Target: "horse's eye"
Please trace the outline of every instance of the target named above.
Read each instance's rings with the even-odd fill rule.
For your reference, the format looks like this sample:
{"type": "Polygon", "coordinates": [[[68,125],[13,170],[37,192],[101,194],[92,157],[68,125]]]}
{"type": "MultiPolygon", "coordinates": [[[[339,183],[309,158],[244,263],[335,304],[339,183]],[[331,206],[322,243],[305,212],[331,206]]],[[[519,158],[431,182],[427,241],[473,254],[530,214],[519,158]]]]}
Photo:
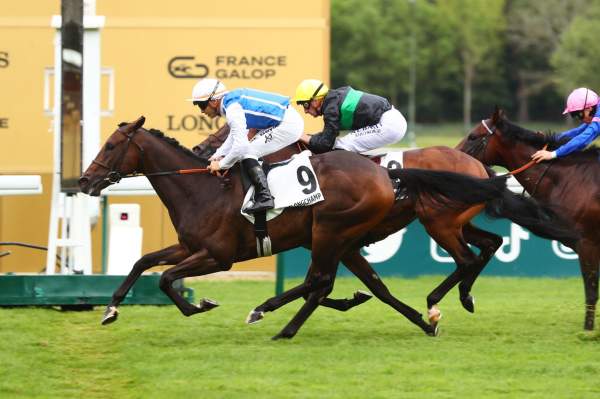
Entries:
{"type": "Polygon", "coordinates": [[[468,140],[471,141],[478,139],[478,137],[476,133],[470,133],[468,136],[468,140]]]}
{"type": "Polygon", "coordinates": [[[106,143],[105,149],[107,150],[105,151],[109,151],[113,149],[114,149],[114,145],[110,143],[106,143]]]}

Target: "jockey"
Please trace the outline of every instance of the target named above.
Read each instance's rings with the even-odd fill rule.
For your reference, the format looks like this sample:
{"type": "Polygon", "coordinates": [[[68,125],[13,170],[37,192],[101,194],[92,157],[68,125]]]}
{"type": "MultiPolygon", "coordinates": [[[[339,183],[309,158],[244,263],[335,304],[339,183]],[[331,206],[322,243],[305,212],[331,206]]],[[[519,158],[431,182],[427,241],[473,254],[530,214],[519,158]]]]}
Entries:
{"type": "Polygon", "coordinates": [[[569,113],[572,117],[579,119],[583,122],[580,126],[562,133],[558,135],[557,139],[569,138],[570,140],[552,152],[544,150],[540,150],[532,155],[532,159],[539,163],[539,162],[565,156],[573,152],[581,150],[586,147],[600,135],[600,109],[598,109],[599,97],[594,91],[586,88],[579,88],[571,92],[568,97],[566,107],[563,114],[569,113]]]}
{"type": "Polygon", "coordinates": [[[323,116],[324,122],[323,132],[310,136],[304,133],[299,140],[306,144],[313,153],[321,153],[336,149],[342,149],[354,152],[360,153],[397,142],[403,138],[407,128],[407,123],[402,114],[390,104],[388,100],[379,96],[362,92],[347,86],[331,90],[320,80],[308,79],[301,82],[297,87],[294,100],[299,105],[303,106],[305,112],[315,117],[323,116]],[[338,137],[340,130],[351,130],[345,137],[338,137]]]}
{"type": "Polygon", "coordinates": [[[230,128],[230,133],[225,141],[210,159],[209,171],[216,174],[219,170],[231,168],[238,160],[244,166],[255,189],[254,200],[252,205],[243,210],[249,214],[273,208],[274,202],[268,187],[266,176],[258,161],[260,157],[270,154],[297,141],[303,132],[304,122],[302,118],[293,107],[289,107],[290,98],[282,95],[246,88],[228,91],[223,83],[216,79],[206,78],[196,83],[193,89],[191,101],[201,109],[202,113],[211,118],[223,115],[230,128]],[[248,129],[258,129],[257,134],[249,142],[248,129]]]}

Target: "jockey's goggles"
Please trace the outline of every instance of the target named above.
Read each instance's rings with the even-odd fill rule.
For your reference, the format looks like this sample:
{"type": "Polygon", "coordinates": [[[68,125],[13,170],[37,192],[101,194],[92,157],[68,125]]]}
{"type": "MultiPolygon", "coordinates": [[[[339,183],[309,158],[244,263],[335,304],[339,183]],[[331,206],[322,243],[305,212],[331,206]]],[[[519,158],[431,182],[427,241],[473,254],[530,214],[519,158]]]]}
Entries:
{"type": "Polygon", "coordinates": [[[193,101],[193,103],[194,105],[199,107],[202,111],[204,111],[208,105],[209,101],[207,100],[203,101],[193,101]]]}
{"type": "Polygon", "coordinates": [[[316,95],[317,95],[324,84],[322,83],[321,83],[314,92],[310,98],[310,99],[302,101],[296,101],[297,105],[301,105],[306,111],[310,106],[311,102],[315,99],[316,95]]]}
{"type": "Polygon", "coordinates": [[[584,111],[582,110],[578,111],[574,111],[569,113],[569,115],[573,118],[580,120],[583,120],[584,116],[584,111]]]}

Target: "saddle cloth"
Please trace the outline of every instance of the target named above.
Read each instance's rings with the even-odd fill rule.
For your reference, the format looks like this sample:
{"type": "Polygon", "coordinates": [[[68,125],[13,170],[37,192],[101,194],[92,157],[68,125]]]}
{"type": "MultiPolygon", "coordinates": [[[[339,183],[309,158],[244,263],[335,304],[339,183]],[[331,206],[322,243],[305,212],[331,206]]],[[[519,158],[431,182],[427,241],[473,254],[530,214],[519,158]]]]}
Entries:
{"type": "Polygon", "coordinates": [[[380,162],[379,161],[380,166],[390,169],[399,169],[403,168],[403,150],[395,150],[397,151],[392,151],[385,154],[381,155],[380,162]]]}
{"type": "MultiPolygon", "coordinates": [[[[293,155],[291,159],[281,164],[272,165],[268,173],[267,178],[270,191],[274,198],[275,208],[267,212],[267,220],[271,220],[283,212],[284,208],[310,206],[324,200],[324,196],[320,189],[318,181],[309,158],[312,153],[309,151],[304,151],[299,154],[293,155]]],[[[252,185],[247,192],[243,201],[242,210],[250,202],[254,194],[254,188],[252,185]]],[[[254,224],[254,216],[241,211],[241,214],[254,224]]]]}

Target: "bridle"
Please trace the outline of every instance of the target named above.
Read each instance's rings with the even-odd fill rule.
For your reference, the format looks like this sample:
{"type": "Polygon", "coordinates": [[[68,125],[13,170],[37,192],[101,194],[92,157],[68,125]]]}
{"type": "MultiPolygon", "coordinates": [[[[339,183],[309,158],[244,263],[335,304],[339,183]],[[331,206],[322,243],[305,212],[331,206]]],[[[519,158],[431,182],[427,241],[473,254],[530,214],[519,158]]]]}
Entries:
{"type": "Polygon", "coordinates": [[[144,151],[142,147],[132,139],[137,132],[137,129],[129,133],[126,133],[119,127],[118,132],[122,133],[127,139],[124,149],[119,156],[118,161],[114,165],[112,169],[108,166],[95,158],[92,163],[97,165],[109,171],[107,175],[104,180],[112,184],[118,183],[122,178],[133,177],[138,175],[138,173],[134,171],[132,174],[122,175],[120,171],[121,166],[124,160],[129,148],[130,144],[133,143],[138,149],[140,153],[140,162],[143,162],[144,151]]]}
{"type": "MultiPolygon", "coordinates": [[[[481,146],[484,146],[482,151],[477,148],[477,151],[481,151],[484,155],[487,148],[489,138],[496,132],[496,125],[494,125],[490,128],[487,124],[485,120],[481,120],[481,123],[488,133],[482,138],[481,142],[481,146]]],[[[507,172],[507,174],[514,175],[520,173],[529,168],[535,164],[535,160],[530,160],[530,161],[518,168],[514,170],[507,172]]],[[[543,150],[546,150],[548,144],[544,144],[543,150]]],[[[543,176],[545,173],[541,175],[543,176]]]]}
{"type": "MultiPolygon", "coordinates": [[[[121,167],[129,148],[132,143],[138,148],[140,155],[140,162],[143,170],[143,165],[144,149],[138,143],[134,141],[134,137],[139,129],[129,133],[124,132],[120,127],[117,131],[121,133],[127,138],[126,144],[117,161],[112,168],[100,161],[95,159],[91,162],[109,171],[105,178],[102,180],[107,181],[111,184],[117,184],[121,179],[142,176],[156,176],[192,174],[209,172],[209,168],[196,168],[154,172],[148,173],[140,173],[136,171],[123,175],[120,171],[121,167]]],[[[225,170],[224,176],[227,172],[225,170]]]]}

